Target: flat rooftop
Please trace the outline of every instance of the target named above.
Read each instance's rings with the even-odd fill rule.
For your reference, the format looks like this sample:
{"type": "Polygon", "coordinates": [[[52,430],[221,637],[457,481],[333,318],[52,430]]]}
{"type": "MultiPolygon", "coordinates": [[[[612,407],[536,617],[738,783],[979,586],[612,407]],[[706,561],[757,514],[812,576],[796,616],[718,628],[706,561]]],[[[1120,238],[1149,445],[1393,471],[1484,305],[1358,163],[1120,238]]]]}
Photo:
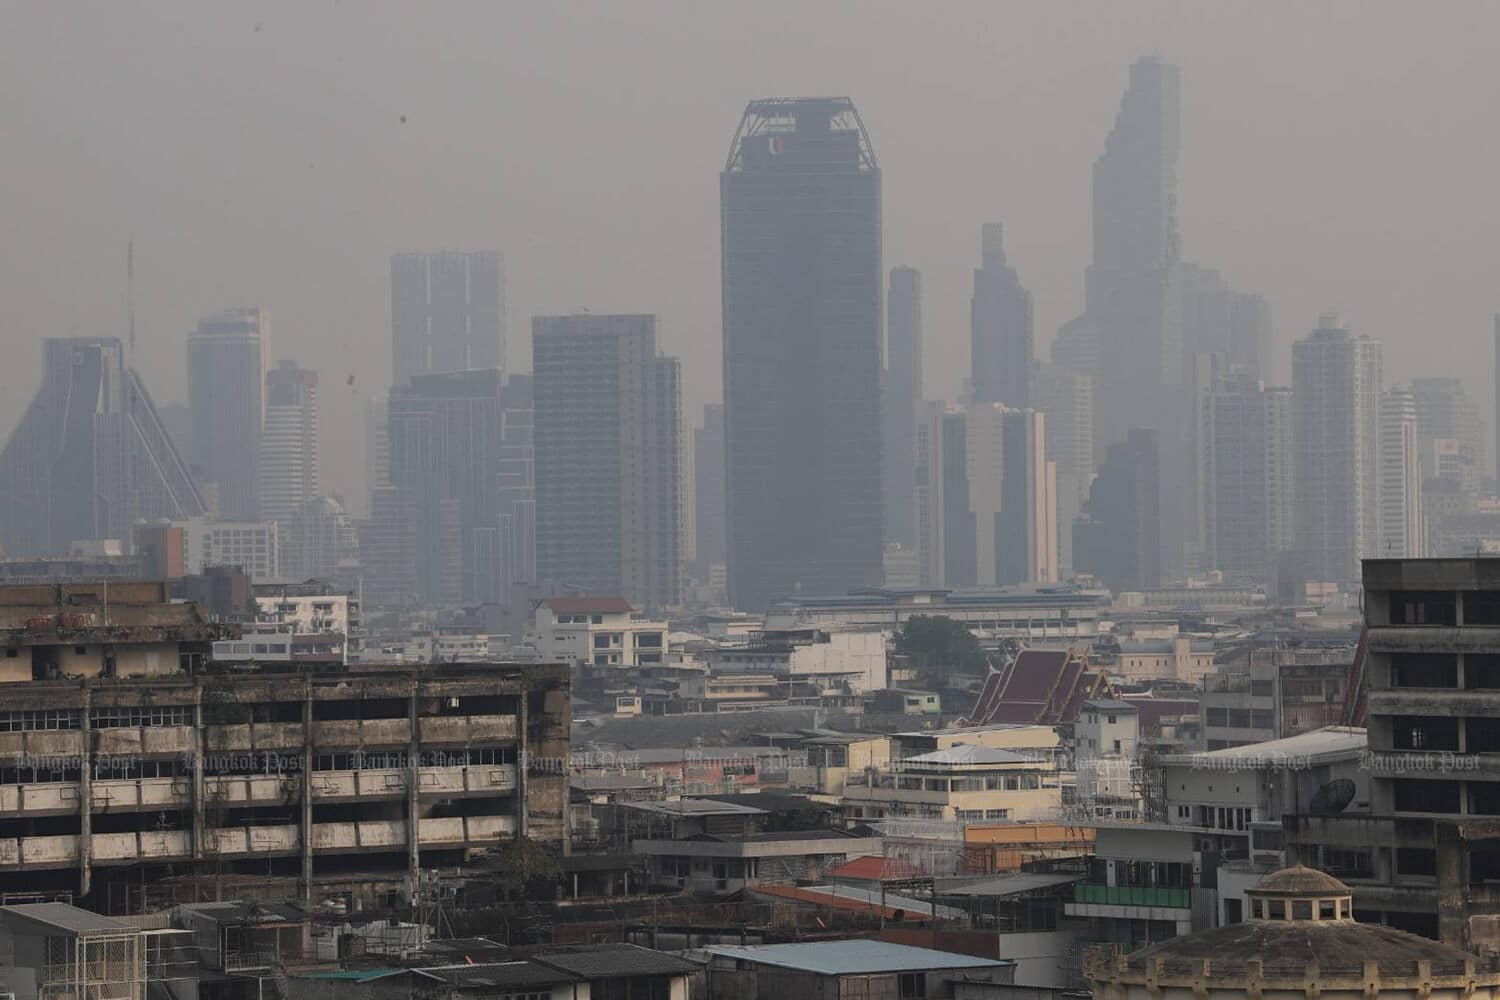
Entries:
{"type": "Polygon", "coordinates": [[[954,969],[997,968],[1014,963],[878,941],[861,939],[749,946],[713,945],[702,950],[710,955],[830,976],[954,969]]]}

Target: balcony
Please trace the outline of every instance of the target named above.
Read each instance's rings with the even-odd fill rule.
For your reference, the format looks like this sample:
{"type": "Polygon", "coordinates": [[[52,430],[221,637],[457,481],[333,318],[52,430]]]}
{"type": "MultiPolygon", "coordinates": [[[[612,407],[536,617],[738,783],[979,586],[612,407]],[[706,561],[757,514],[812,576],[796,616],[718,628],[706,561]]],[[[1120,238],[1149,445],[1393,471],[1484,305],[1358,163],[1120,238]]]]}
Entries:
{"type": "Polygon", "coordinates": [[[348,822],[316,824],[313,829],[313,851],[389,850],[406,846],[406,823],[401,820],[383,821],[348,822]]]}
{"type": "Polygon", "coordinates": [[[466,767],[442,767],[422,768],[419,773],[419,794],[425,797],[454,797],[501,792],[513,792],[517,786],[515,764],[481,765],[466,767]]]}
{"type": "Polygon", "coordinates": [[[186,778],[162,778],[109,780],[95,781],[91,786],[92,812],[131,811],[146,809],[179,807],[186,804],[190,796],[190,784],[186,778]]]}
{"type": "Polygon", "coordinates": [[[407,790],[406,772],[401,769],[371,769],[367,770],[318,771],[311,776],[310,785],[315,801],[332,801],[366,799],[387,799],[405,797],[407,790]]]}
{"type": "Polygon", "coordinates": [[[467,744],[500,741],[515,741],[517,734],[517,717],[510,715],[476,715],[472,716],[439,716],[423,717],[418,720],[420,741],[423,745],[442,744],[467,744]]]}
{"type": "Polygon", "coordinates": [[[313,722],[312,742],[319,747],[345,747],[406,746],[410,741],[410,724],[407,718],[390,718],[386,719],[351,720],[330,720],[313,722]]]}
{"type": "Polygon", "coordinates": [[[151,726],[147,727],[116,727],[94,730],[94,750],[97,755],[124,756],[149,755],[183,755],[195,750],[194,729],[190,726],[151,726]]]}
{"type": "Polygon", "coordinates": [[[83,732],[77,730],[34,730],[0,733],[0,756],[24,754],[35,757],[51,757],[56,756],[81,757],[84,750],[83,732]]]}
{"type": "Polygon", "coordinates": [[[1114,886],[1080,883],[1074,886],[1074,903],[1131,906],[1179,909],[1191,909],[1190,891],[1186,889],[1131,886],[1114,886]]]}
{"type": "Polygon", "coordinates": [[[60,783],[42,783],[0,786],[0,813],[12,815],[25,813],[33,815],[56,814],[72,814],[78,812],[79,784],[72,782],[60,783]]]}
{"type": "Polygon", "coordinates": [[[293,824],[273,826],[261,826],[241,828],[216,828],[205,831],[205,847],[207,855],[227,857],[293,853],[299,848],[298,827],[293,824]]]}
{"type": "Polygon", "coordinates": [[[303,726],[299,723],[256,723],[248,724],[211,725],[206,728],[206,742],[208,752],[226,751],[273,750],[301,749],[303,742],[303,726]]]}
{"type": "Polygon", "coordinates": [[[149,832],[128,832],[91,835],[91,861],[101,865],[129,863],[142,859],[156,861],[188,857],[191,853],[190,834],[186,831],[153,831],[149,832]]]}
{"type": "Polygon", "coordinates": [[[206,798],[217,805],[234,806],[283,804],[297,801],[300,778],[293,776],[269,775],[224,775],[204,778],[204,789],[206,798]]]}

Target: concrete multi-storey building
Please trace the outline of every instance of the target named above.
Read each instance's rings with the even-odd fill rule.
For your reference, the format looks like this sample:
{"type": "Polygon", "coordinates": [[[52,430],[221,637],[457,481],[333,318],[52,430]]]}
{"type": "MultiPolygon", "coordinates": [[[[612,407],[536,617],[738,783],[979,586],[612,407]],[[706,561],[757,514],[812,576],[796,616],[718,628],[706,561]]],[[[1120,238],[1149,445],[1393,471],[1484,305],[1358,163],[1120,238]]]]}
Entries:
{"type": "Polygon", "coordinates": [[[1046,450],[1056,469],[1057,494],[1058,558],[1060,575],[1066,578],[1072,571],[1072,524],[1081,512],[1095,473],[1093,441],[1093,378],[1048,363],[1037,368],[1032,387],[1033,406],[1045,415],[1046,450]]]}
{"type": "Polygon", "coordinates": [[[405,253],[391,257],[391,295],[393,382],[398,385],[419,374],[505,367],[505,318],[502,255],[492,251],[473,252],[405,253]]]}
{"type": "Polygon", "coordinates": [[[1294,479],[1296,521],[1295,540],[1298,579],[1352,586],[1359,582],[1359,559],[1378,554],[1379,524],[1379,414],[1382,383],[1380,344],[1365,336],[1354,336],[1332,313],[1321,316],[1318,328],[1293,346],[1292,359],[1295,456],[1294,479]]]}
{"type": "Polygon", "coordinates": [[[1007,264],[1003,241],[1003,226],[999,223],[985,223],[981,231],[982,265],[974,271],[971,305],[971,372],[974,401],[982,403],[999,403],[1015,409],[1023,409],[1033,405],[1030,395],[1034,363],[1033,340],[1033,310],[1030,292],[1021,285],[1015,269],[1007,264]]]}
{"type": "Polygon", "coordinates": [[[1015,410],[998,403],[973,404],[966,413],[966,466],[969,509],[975,524],[977,584],[981,586],[1053,581],[1057,580],[1056,475],[1045,446],[1045,415],[1035,410],[1015,410]]]}
{"type": "Polygon", "coordinates": [[[266,374],[266,399],[260,446],[259,482],[259,506],[261,519],[290,521],[303,503],[319,496],[319,487],[317,373],[297,366],[295,362],[282,360],[266,374]]]}
{"type": "Polygon", "coordinates": [[[538,654],[544,661],[604,667],[621,667],[659,665],[666,663],[668,623],[638,615],[627,601],[618,597],[553,598],[542,599],[534,610],[530,632],[538,654]]]}
{"type": "Polygon", "coordinates": [[[168,603],[162,584],[116,584],[107,595],[92,585],[0,588],[0,666],[7,711],[0,713],[0,883],[7,891],[105,893],[109,883],[141,884],[174,873],[219,879],[239,873],[257,875],[264,889],[314,903],[333,897],[373,904],[410,891],[420,871],[454,871],[484,849],[498,849],[522,836],[565,851],[569,699],[566,670],[558,666],[484,665],[306,671],[293,667],[219,673],[206,664],[207,646],[229,628],[204,621],[192,604],[168,603]]]}
{"type": "Polygon", "coordinates": [[[923,396],[922,365],[921,272],[911,267],[894,267],[890,272],[887,299],[887,343],[881,395],[882,421],[883,539],[911,549],[916,543],[916,420],[923,396]]]}
{"type": "Polygon", "coordinates": [[[852,102],[843,97],[752,101],[745,110],[721,177],[724,371],[730,600],[739,609],[759,612],[774,599],[796,592],[837,592],[881,581],[882,559],[879,388],[881,365],[881,176],[871,144],[852,102]]]}
{"type": "Polygon", "coordinates": [[[280,537],[277,521],[223,521],[197,517],[180,523],[183,530],[184,563],[187,574],[201,574],[210,566],[239,566],[255,582],[271,582],[281,578],[280,537]]]}
{"type": "Polygon", "coordinates": [[[1061,783],[1056,760],[1049,756],[967,744],[908,757],[884,767],[872,766],[861,775],[848,774],[840,804],[848,818],[863,820],[897,817],[958,821],[1031,821],[1057,818],[1061,809],[1061,783]]]}
{"type": "Polygon", "coordinates": [[[1074,571],[1092,574],[1115,592],[1151,589],[1161,584],[1161,557],[1160,488],[1157,437],[1153,430],[1133,430],[1125,442],[1110,445],[1080,516],[1072,525],[1074,571]]]}
{"type": "Polygon", "coordinates": [[[0,548],[10,557],[64,556],[75,543],[109,538],[128,542],[136,520],[177,519],[202,515],[205,503],[138,374],[125,366],[124,347],[118,339],[44,339],[42,383],[0,453],[0,548]]]}
{"type": "Polygon", "coordinates": [[[722,404],[706,404],[703,411],[703,425],[693,431],[693,459],[696,544],[695,548],[696,574],[703,579],[710,579],[714,566],[724,567],[727,557],[727,546],[725,512],[725,477],[724,410],[722,404]]]}
{"type": "Polygon", "coordinates": [[[1416,558],[1424,555],[1424,525],[1421,507],[1421,471],[1418,459],[1418,414],[1415,398],[1409,386],[1396,386],[1385,390],[1381,398],[1379,435],[1380,455],[1379,484],[1379,523],[1378,554],[1385,558],[1416,558]]]}
{"type": "Polygon", "coordinates": [[[654,609],[677,605],[681,596],[680,366],[677,359],[657,354],[655,316],[580,314],[533,318],[537,577],[545,587],[624,597],[638,606],[654,609]]]}
{"type": "Polygon", "coordinates": [[[262,347],[268,325],[265,311],[258,306],[225,310],[200,320],[187,339],[188,392],[193,424],[191,461],[199,478],[215,485],[219,499],[218,514],[228,519],[254,519],[257,515],[259,483],[258,473],[263,407],[263,370],[262,347]]]}
{"type": "Polygon", "coordinates": [[[1288,391],[1266,386],[1236,371],[1218,378],[1205,404],[1206,533],[1212,567],[1223,573],[1227,582],[1266,584],[1275,578],[1278,555],[1291,546],[1289,512],[1293,502],[1291,432],[1288,391]]]}
{"type": "Polygon", "coordinates": [[[1231,749],[1294,736],[1311,730],[1341,723],[1350,672],[1357,651],[1353,644],[1320,648],[1270,648],[1249,650],[1245,655],[1219,665],[1213,674],[1203,678],[1202,739],[1207,750],[1231,749]]]}

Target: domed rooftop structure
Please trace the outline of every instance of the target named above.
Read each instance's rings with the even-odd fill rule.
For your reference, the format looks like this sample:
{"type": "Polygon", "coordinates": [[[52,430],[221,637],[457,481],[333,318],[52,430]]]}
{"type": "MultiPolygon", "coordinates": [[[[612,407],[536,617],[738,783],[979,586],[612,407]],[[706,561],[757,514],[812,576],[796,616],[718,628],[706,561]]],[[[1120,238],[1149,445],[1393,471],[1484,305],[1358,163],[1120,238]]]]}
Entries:
{"type": "Polygon", "coordinates": [[[1353,917],[1351,889],[1336,878],[1312,868],[1297,866],[1268,874],[1246,893],[1251,903],[1249,919],[1238,924],[1181,936],[1124,956],[1095,950],[1086,960],[1086,972],[1101,999],[1125,1000],[1138,990],[1143,998],[1169,986],[1195,990],[1207,988],[1224,995],[1273,989],[1316,990],[1324,995],[1346,991],[1367,996],[1369,989],[1409,989],[1412,983],[1428,982],[1435,992],[1449,989],[1470,998],[1500,987],[1500,969],[1458,948],[1384,926],[1357,923],[1353,917]]]}

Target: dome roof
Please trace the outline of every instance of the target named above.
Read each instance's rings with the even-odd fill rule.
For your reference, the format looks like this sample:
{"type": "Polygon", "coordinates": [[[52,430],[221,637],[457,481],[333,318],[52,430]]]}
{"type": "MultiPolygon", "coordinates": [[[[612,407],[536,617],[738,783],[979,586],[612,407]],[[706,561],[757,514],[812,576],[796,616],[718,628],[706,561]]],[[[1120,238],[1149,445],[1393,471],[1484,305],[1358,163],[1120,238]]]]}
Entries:
{"type": "Polygon", "coordinates": [[[1273,872],[1264,876],[1250,889],[1250,893],[1317,897],[1348,896],[1353,892],[1348,886],[1325,872],[1309,867],[1298,865],[1273,872]]]}
{"type": "Polygon", "coordinates": [[[1461,949],[1386,926],[1345,921],[1315,922],[1303,921],[1251,920],[1242,923],[1177,937],[1127,955],[1125,977],[1132,979],[1154,969],[1157,960],[1165,961],[1168,974],[1198,969],[1205,960],[1210,961],[1211,976],[1243,976],[1251,959],[1261,959],[1265,981],[1284,979],[1301,984],[1307,967],[1315,962],[1324,978],[1361,975],[1365,961],[1377,962],[1381,976],[1414,976],[1417,961],[1430,961],[1433,976],[1462,975],[1466,961],[1474,961],[1477,969],[1485,965],[1461,949]]]}

